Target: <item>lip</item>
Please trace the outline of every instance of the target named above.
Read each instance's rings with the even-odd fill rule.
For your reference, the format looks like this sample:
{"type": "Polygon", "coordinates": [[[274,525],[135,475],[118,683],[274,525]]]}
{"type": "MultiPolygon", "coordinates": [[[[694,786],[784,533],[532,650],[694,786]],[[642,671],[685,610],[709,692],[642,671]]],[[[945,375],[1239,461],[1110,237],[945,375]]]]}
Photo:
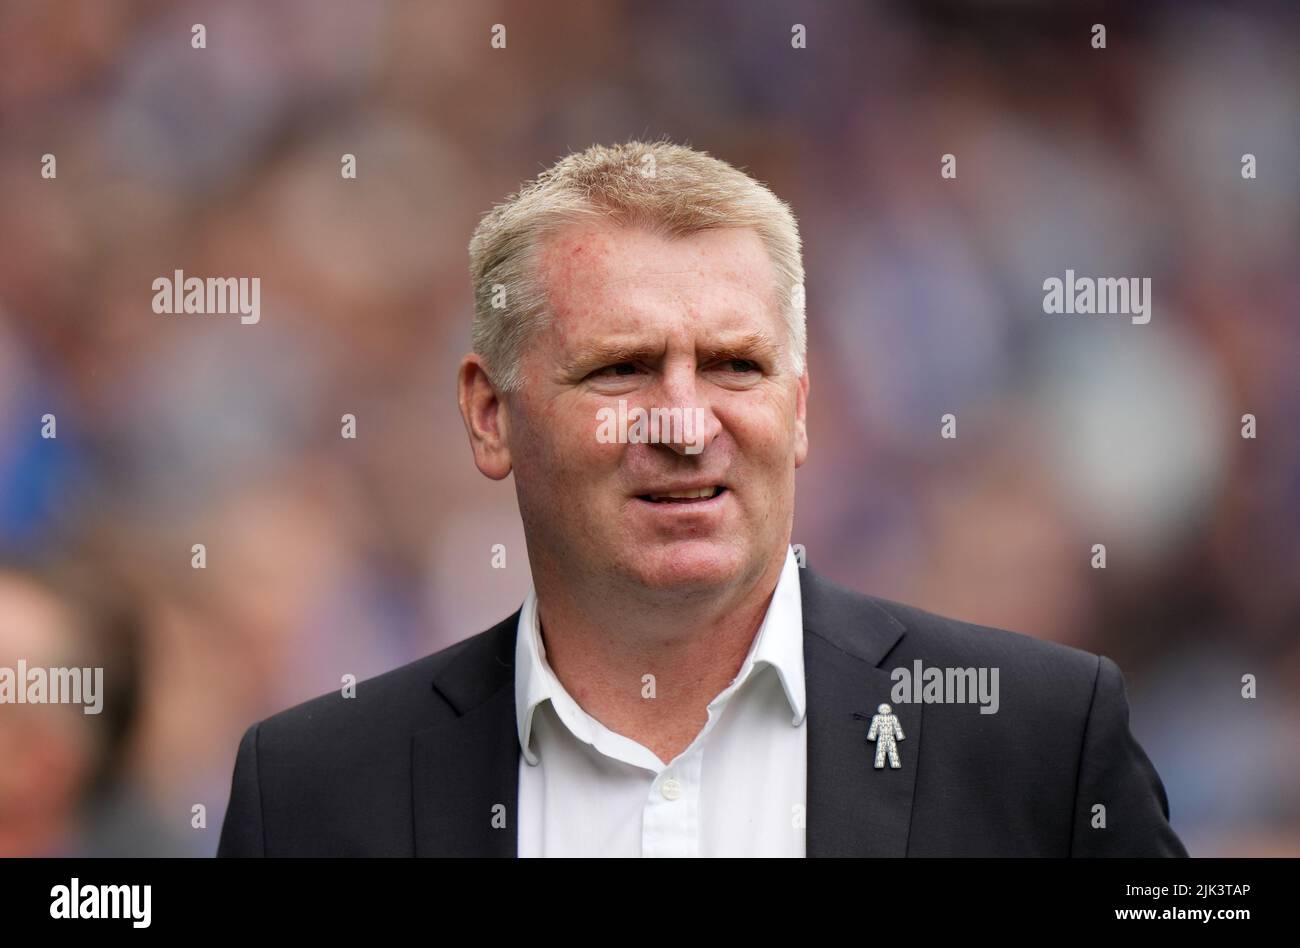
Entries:
{"type": "MultiPolygon", "coordinates": [[[[729,491],[729,487],[723,482],[717,480],[707,481],[683,482],[667,484],[659,484],[646,489],[640,489],[633,492],[633,497],[637,499],[647,498],[651,496],[661,496],[670,493],[688,492],[697,491],[709,488],[720,488],[719,493],[708,500],[714,500],[723,496],[729,491]]],[[[678,503],[689,503],[692,501],[678,501],[678,503]]]]}
{"type": "Polygon", "coordinates": [[[666,501],[657,502],[646,499],[644,494],[634,495],[632,499],[638,508],[653,516],[671,518],[692,518],[705,517],[718,514],[730,500],[731,489],[714,482],[696,487],[689,486],[665,488],[655,488],[654,493],[691,490],[712,486],[722,487],[721,491],[713,497],[705,499],[666,501]]]}

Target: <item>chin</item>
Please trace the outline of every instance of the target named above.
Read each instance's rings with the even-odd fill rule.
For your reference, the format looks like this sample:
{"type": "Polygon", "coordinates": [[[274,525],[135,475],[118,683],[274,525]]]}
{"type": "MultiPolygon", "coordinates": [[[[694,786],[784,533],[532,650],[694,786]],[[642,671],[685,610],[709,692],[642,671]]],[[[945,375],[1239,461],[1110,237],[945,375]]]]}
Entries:
{"type": "Polygon", "coordinates": [[[653,550],[639,551],[630,571],[644,587],[657,591],[685,593],[709,591],[733,582],[741,573],[745,564],[735,547],[715,541],[691,540],[662,545],[653,550]]]}

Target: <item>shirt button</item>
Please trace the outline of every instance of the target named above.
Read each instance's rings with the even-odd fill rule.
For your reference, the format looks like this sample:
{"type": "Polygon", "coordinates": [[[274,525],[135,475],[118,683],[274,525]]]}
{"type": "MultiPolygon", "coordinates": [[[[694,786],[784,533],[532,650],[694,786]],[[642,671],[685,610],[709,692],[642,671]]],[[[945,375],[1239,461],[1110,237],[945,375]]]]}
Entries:
{"type": "Polygon", "coordinates": [[[682,786],[680,782],[674,778],[668,778],[661,786],[661,792],[663,797],[670,801],[676,801],[682,794],[682,786]]]}

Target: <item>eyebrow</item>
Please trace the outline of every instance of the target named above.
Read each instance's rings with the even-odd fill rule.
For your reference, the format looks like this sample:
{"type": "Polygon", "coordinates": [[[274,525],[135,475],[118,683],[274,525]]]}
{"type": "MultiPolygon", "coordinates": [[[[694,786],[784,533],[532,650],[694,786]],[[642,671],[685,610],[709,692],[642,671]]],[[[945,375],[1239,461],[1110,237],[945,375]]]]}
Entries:
{"type": "Polygon", "coordinates": [[[779,347],[766,333],[759,331],[750,331],[737,334],[724,334],[715,342],[706,343],[703,347],[697,350],[697,354],[701,359],[710,361],[718,359],[755,356],[775,363],[779,353],[779,347]]]}
{"type": "Polygon", "coordinates": [[[616,342],[609,343],[596,342],[580,345],[572,356],[564,361],[563,368],[567,371],[577,371],[628,362],[651,360],[661,354],[662,348],[658,346],[649,346],[639,342],[620,343],[616,342]]]}
{"type": "MultiPolygon", "coordinates": [[[[662,356],[663,349],[661,345],[633,341],[605,343],[597,342],[582,345],[563,364],[563,369],[568,372],[638,361],[652,361],[662,356]]],[[[697,357],[702,361],[712,361],[718,359],[748,357],[765,358],[775,363],[779,350],[767,334],[760,331],[749,331],[736,334],[724,334],[715,339],[707,341],[697,348],[697,357]]]]}

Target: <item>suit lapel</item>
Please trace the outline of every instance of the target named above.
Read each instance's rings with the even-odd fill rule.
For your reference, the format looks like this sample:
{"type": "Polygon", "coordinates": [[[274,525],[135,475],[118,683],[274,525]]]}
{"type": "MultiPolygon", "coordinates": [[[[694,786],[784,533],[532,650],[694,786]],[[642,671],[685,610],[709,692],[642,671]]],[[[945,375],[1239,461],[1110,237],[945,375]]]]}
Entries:
{"type": "Polygon", "coordinates": [[[894,707],[905,738],[898,745],[902,768],[874,768],[875,744],[865,740],[871,721],[854,718],[854,712],[873,715],[878,704],[888,702],[893,679],[880,664],[906,631],[903,625],[868,597],[840,588],[804,568],[800,574],[803,608],[805,672],[808,701],[806,847],[807,857],[836,856],[900,857],[906,855],[922,728],[922,703],[903,704],[894,707]]]}
{"type": "Polygon", "coordinates": [[[458,717],[414,734],[412,765],[415,848],[416,856],[517,856],[517,806],[519,749],[515,713],[513,654],[519,612],[466,644],[463,650],[436,675],[433,686],[454,708],[458,717]]]}

